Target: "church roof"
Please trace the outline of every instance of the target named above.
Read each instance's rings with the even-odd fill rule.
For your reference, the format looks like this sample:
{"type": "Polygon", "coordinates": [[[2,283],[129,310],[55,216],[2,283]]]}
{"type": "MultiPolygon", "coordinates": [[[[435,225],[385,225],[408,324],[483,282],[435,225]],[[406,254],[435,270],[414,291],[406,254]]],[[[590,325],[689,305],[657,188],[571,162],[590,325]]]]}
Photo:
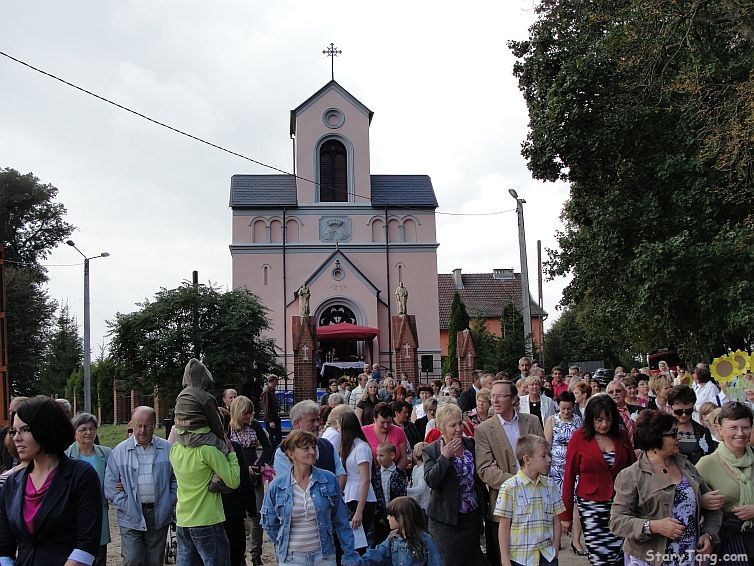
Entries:
{"type": "MultiPolygon", "coordinates": [[[[455,291],[458,291],[470,317],[500,318],[504,307],[509,301],[514,300],[518,310],[522,311],[520,273],[514,273],[513,277],[502,279],[495,278],[493,273],[474,273],[472,274],[459,274],[462,279],[462,288],[458,289],[453,274],[438,274],[439,321],[441,330],[447,330],[449,326],[450,312],[455,291]]],[[[533,318],[542,318],[543,313],[536,302],[530,298],[531,312],[533,318]]],[[[548,313],[544,312],[545,318],[548,313]]]]}
{"type": "Polygon", "coordinates": [[[290,112],[290,134],[293,135],[296,133],[296,117],[298,113],[304,110],[330,90],[335,90],[339,93],[361,112],[368,117],[370,124],[374,113],[343,87],[333,79],[327,83],[298,106],[290,112]]]}
{"type": "MultiPolygon", "coordinates": [[[[296,178],[291,175],[233,175],[231,179],[230,206],[234,208],[297,207],[296,178]]],[[[392,206],[413,207],[427,207],[436,208],[438,205],[430,177],[425,175],[371,175],[371,204],[376,207],[392,206]]]]}

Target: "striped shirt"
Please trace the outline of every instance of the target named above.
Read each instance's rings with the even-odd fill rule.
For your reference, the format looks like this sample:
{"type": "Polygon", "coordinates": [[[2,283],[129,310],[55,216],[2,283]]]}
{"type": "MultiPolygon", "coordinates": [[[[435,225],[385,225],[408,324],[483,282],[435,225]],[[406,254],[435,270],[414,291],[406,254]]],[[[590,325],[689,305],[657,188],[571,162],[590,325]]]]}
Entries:
{"type": "Polygon", "coordinates": [[[510,532],[509,555],[510,560],[524,566],[538,566],[540,562],[540,553],[548,562],[554,560],[556,550],[553,546],[554,524],[554,517],[565,511],[562,498],[553,481],[547,477],[539,475],[536,481],[531,480],[523,471],[519,471],[516,475],[504,482],[500,489],[493,515],[511,520],[510,532]]]}
{"type": "Polygon", "coordinates": [[[311,483],[309,483],[306,490],[302,489],[291,473],[291,484],[293,496],[293,503],[290,528],[288,550],[296,552],[304,552],[317,551],[321,549],[317,519],[317,513],[310,494],[311,483]]]}
{"type": "Polygon", "coordinates": [[[154,446],[151,442],[147,445],[139,445],[134,436],[136,448],[135,451],[138,463],[137,486],[137,493],[138,501],[142,504],[155,502],[155,485],[152,470],[155,457],[155,450],[154,446]]]}

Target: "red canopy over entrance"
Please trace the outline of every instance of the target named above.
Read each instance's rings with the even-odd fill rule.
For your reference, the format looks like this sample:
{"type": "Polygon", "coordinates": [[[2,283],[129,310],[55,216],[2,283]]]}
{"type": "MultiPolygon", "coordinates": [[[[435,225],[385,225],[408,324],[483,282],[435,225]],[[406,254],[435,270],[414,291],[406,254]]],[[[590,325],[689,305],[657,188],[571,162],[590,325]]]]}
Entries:
{"type": "Polygon", "coordinates": [[[347,323],[339,323],[325,326],[319,326],[317,329],[317,338],[320,340],[370,340],[379,335],[379,329],[347,323]]]}

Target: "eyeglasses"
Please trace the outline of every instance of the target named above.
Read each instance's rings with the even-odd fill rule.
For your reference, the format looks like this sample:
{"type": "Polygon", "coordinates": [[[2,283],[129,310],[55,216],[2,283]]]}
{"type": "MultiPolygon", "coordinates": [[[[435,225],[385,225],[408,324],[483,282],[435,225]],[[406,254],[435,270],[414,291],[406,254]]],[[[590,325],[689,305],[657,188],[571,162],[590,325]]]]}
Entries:
{"type": "Polygon", "coordinates": [[[96,427],[89,427],[83,426],[76,429],[76,432],[82,434],[90,433],[94,434],[98,431],[96,427]]]}
{"type": "Polygon", "coordinates": [[[662,436],[665,437],[677,438],[678,432],[678,430],[676,429],[672,429],[671,431],[664,433],[662,433],[662,436]]]}
{"type": "Polygon", "coordinates": [[[148,424],[144,425],[138,424],[140,425],[134,425],[134,429],[137,430],[142,431],[146,431],[155,429],[155,425],[153,424],[148,424]]]}
{"type": "Polygon", "coordinates": [[[693,414],[694,410],[693,408],[689,408],[685,409],[674,409],[673,412],[676,416],[681,416],[683,415],[690,416],[693,414]]]}
{"type": "Polygon", "coordinates": [[[18,429],[16,429],[12,428],[8,430],[8,435],[12,438],[14,438],[17,434],[21,433],[25,435],[31,433],[30,427],[28,426],[24,426],[18,429]]]}
{"type": "Polygon", "coordinates": [[[724,429],[731,433],[742,433],[747,435],[751,433],[752,429],[752,427],[729,426],[722,426],[720,427],[724,429]]]}

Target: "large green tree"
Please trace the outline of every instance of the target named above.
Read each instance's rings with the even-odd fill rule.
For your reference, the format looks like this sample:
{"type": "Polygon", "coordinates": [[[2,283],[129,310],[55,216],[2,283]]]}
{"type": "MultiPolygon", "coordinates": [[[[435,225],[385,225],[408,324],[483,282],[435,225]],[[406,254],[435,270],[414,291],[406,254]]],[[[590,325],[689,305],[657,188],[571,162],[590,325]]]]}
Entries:
{"type": "Polygon", "coordinates": [[[65,396],[67,383],[72,374],[82,368],[83,354],[83,341],[81,337],[76,319],[70,315],[68,305],[64,303],[61,307],[48,343],[39,388],[41,393],[51,396],[65,396]]]}
{"type": "Polygon", "coordinates": [[[458,377],[457,343],[457,332],[462,331],[469,328],[470,318],[460,295],[456,290],[452,301],[449,321],[448,338],[448,352],[442,366],[442,375],[450,374],[458,377]]]}
{"type": "Polygon", "coordinates": [[[109,322],[111,333],[110,351],[112,359],[120,368],[120,377],[142,381],[147,389],[157,386],[170,405],[180,390],[184,367],[188,360],[197,353],[213,374],[216,384],[237,383],[267,371],[275,365],[274,346],[273,341],[261,335],[269,326],[265,308],[253,294],[243,288],[223,293],[211,285],[199,285],[197,289],[187,282],[175,289],[161,289],[152,301],[145,301],[139,304],[139,310],[128,314],[117,313],[114,321],[109,322]]]}
{"type": "Polygon", "coordinates": [[[38,388],[44,360],[44,354],[56,305],[48,296],[45,286],[47,279],[46,270],[38,263],[46,258],[53,249],[73,232],[74,227],[64,220],[66,208],[56,200],[58,189],[50,184],[43,183],[31,173],[23,174],[11,168],[0,168],[0,243],[5,247],[6,275],[9,365],[12,393],[28,395],[43,392],[38,388]]]}
{"type": "Polygon", "coordinates": [[[705,358],[751,342],[754,319],[753,283],[754,261],[752,198],[754,194],[754,53],[752,30],[753,4],[724,0],[542,0],[536,8],[537,18],[526,41],[510,43],[517,60],[514,71],[529,108],[530,132],[522,151],[535,178],[569,181],[572,193],[562,212],[565,228],[558,236],[559,249],[550,252],[549,275],[572,275],[561,304],[577,311],[588,341],[607,336],[628,350],[645,352],[657,347],[674,346],[690,357],[705,358]]]}
{"type": "Polygon", "coordinates": [[[505,304],[501,317],[501,324],[502,334],[500,342],[499,357],[499,369],[506,371],[511,378],[519,373],[518,366],[518,360],[525,355],[526,349],[524,334],[523,316],[512,301],[505,304]]]}

